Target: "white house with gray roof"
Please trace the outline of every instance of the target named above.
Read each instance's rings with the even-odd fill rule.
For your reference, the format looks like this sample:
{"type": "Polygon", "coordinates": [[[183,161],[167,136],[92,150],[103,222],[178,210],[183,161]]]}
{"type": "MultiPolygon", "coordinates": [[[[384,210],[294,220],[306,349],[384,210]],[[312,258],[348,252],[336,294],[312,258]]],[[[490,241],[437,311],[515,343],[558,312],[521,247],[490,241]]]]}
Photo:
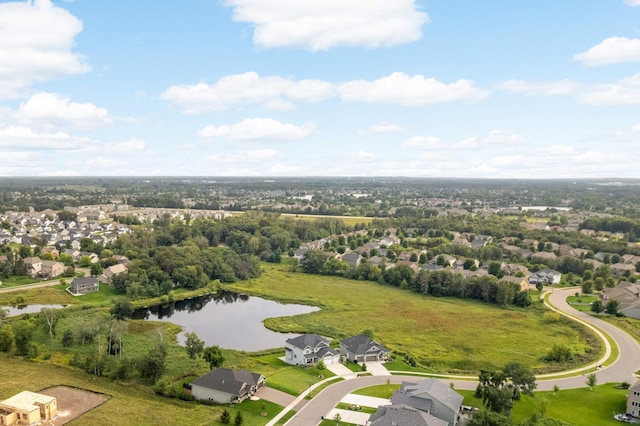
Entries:
{"type": "Polygon", "coordinates": [[[391,400],[391,404],[403,404],[424,412],[428,413],[437,418],[447,422],[449,426],[456,426],[462,403],[463,397],[450,387],[435,379],[426,379],[414,383],[408,382],[403,382],[399,390],[395,391],[392,395],[391,400]]]}
{"type": "Polygon", "coordinates": [[[329,346],[329,341],[325,338],[316,334],[304,334],[293,338],[287,339],[285,343],[285,362],[292,365],[312,365],[317,364],[321,359],[327,365],[339,362],[340,358],[339,352],[329,346]]]}

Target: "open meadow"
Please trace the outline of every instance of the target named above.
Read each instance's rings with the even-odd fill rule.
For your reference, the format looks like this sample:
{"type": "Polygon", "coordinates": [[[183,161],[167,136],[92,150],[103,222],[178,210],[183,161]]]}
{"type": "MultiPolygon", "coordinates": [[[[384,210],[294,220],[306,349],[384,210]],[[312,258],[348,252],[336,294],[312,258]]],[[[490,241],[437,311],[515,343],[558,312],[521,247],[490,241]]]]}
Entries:
{"type": "Polygon", "coordinates": [[[499,367],[514,359],[532,366],[539,373],[566,368],[566,365],[549,365],[541,359],[556,343],[570,346],[574,352],[583,355],[582,362],[596,359],[602,352],[601,344],[590,332],[555,314],[550,313],[540,304],[534,303],[529,309],[505,308],[468,300],[428,297],[376,283],[290,272],[290,266],[263,264],[263,275],[259,278],[223,287],[228,289],[273,299],[321,306],[321,310],[310,314],[288,317],[266,319],[265,324],[271,329],[283,332],[311,332],[335,338],[341,338],[370,329],[374,331],[375,338],[398,354],[410,353],[423,366],[437,372],[476,373],[480,368],[499,367]]]}

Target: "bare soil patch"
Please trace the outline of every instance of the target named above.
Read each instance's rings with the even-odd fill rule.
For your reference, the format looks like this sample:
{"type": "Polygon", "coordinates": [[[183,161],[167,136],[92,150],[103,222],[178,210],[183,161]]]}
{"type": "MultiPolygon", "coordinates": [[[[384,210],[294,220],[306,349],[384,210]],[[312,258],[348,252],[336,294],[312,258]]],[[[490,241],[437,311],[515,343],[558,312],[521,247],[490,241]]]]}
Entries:
{"type": "Polygon", "coordinates": [[[55,397],[57,400],[58,413],[56,418],[43,424],[49,426],[61,426],[79,417],[83,414],[97,407],[112,397],[111,396],[77,388],[62,386],[56,386],[51,388],[43,389],[40,393],[55,397]]]}

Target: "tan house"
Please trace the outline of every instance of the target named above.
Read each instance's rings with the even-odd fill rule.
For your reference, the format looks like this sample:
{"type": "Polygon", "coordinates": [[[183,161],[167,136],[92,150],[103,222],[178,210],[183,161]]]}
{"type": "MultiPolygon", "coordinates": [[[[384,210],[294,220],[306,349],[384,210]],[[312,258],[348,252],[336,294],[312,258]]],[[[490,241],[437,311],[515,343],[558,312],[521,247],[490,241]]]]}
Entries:
{"type": "Polygon", "coordinates": [[[28,391],[24,391],[4,401],[0,402],[0,426],[25,425],[31,425],[50,420],[57,416],[57,402],[55,397],[53,397],[28,391]]]}
{"type": "Polygon", "coordinates": [[[38,257],[26,257],[23,261],[26,267],[27,271],[27,273],[33,277],[37,277],[41,270],[42,264],[42,260],[38,257]]]}
{"type": "Polygon", "coordinates": [[[527,278],[523,277],[519,277],[507,275],[508,276],[504,276],[499,280],[502,281],[512,283],[518,285],[520,289],[520,291],[528,291],[529,289],[529,283],[527,278]]]}
{"type": "Polygon", "coordinates": [[[640,417],[640,380],[638,380],[629,388],[629,392],[627,398],[626,409],[626,413],[631,415],[635,417],[640,417]]]}
{"type": "Polygon", "coordinates": [[[65,270],[65,267],[63,263],[56,261],[42,261],[41,269],[39,273],[39,277],[53,278],[63,274],[65,270]]]}
{"type": "Polygon", "coordinates": [[[127,268],[125,264],[116,264],[106,268],[104,272],[97,279],[102,283],[111,284],[114,276],[123,273],[127,273],[127,268]]]}

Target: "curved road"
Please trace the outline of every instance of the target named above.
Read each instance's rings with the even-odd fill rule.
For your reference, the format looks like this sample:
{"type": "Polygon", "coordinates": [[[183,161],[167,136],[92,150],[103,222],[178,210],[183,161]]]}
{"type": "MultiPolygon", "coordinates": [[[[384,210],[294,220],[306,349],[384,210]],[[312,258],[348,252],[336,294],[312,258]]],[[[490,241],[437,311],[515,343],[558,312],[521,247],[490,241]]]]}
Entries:
{"type": "MultiPolygon", "coordinates": [[[[543,379],[537,381],[537,390],[552,390],[557,385],[560,389],[579,388],[586,386],[586,373],[596,372],[598,383],[603,383],[631,381],[635,371],[640,370],[640,345],[628,334],[616,327],[604,321],[582,312],[576,310],[566,303],[566,297],[575,293],[575,289],[557,289],[552,292],[549,300],[560,311],[566,315],[596,326],[612,337],[619,347],[619,356],[614,363],[597,371],[594,364],[583,369],[584,373],[572,377],[543,379]]],[[[399,384],[403,381],[414,381],[419,379],[415,376],[394,376],[367,376],[338,382],[326,388],[310,401],[304,400],[300,396],[290,408],[297,410],[297,414],[287,422],[285,426],[307,426],[317,424],[321,418],[339,403],[344,396],[360,388],[383,384],[388,380],[394,384],[399,384]]],[[[474,390],[478,383],[474,380],[449,380],[442,377],[441,381],[453,383],[456,389],[474,390]]],[[[564,374],[560,372],[555,376],[564,374]]]]}

